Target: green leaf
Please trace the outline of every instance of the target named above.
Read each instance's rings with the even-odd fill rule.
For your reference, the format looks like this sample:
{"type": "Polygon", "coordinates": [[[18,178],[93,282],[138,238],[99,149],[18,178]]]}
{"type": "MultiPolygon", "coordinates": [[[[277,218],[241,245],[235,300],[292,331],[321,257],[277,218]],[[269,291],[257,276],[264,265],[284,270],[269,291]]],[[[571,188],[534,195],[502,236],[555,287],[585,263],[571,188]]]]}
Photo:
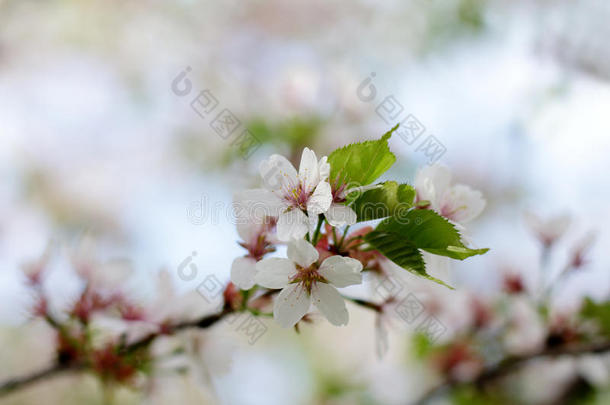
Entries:
{"type": "Polygon", "coordinates": [[[431,276],[426,272],[425,265],[421,252],[412,242],[393,233],[375,230],[369,233],[365,236],[365,240],[372,246],[390,260],[396,264],[418,276],[423,277],[452,289],[454,289],[442,281],[431,276]]]}
{"type": "Polygon", "coordinates": [[[420,360],[423,359],[433,352],[434,347],[433,343],[428,336],[424,333],[416,333],[412,338],[412,349],[416,358],[420,360]]]}
{"type": "Polygon", "coordinates": [[[414,188],[406,184],[399,184],[394,181],[390,181],[379,184],[379,188],[372,189],[361,194],[350,207],[356,212],[358,222],[384,218],[390,216],[401,216],[401,212],[404,214],[412,207],[416,192],[414,188]]]}
{"type": "Polygon", "coordinates": [[[587,297],[585,300],[581,310],[581,315],[585,318],[594,320],[598,324],[600,328],[602,333],[606,335],[610,335],[610,301],[606,301],[598,303],[587,297]]]}
{"type": "Polygon", "coordinates": [[[370,245],[396,264],[420,276],[452,288],[443,282],[431,276],[426,272],[425,265],[420,250],[435,254],[461,260],[474,255],[486,253],[489,249],[470,249],[464,246],[459,233],[451,223],[435,212],[430,210],[420,210],[416,209],[403,214],[385,219],[378,225],[376,229],[368,234],[365,239],[370,245]]]}
{"type": "Polygon", "coordinates": [[[392,233],[398,237],[408,239],[418,248],[433,254],[449,257],[454,259],[463,260],[469,257],[486,253],[490,249],[472,249],[468,248],[462,243],[460,234],[448,220],[431,210],[425,210],[418,209],[409,211],[404,215],[392,217],[381,222],[375,230],[392,233]]]}
{"type": "Polygon", "coordinates": [[[351,144],[333,151],[328,158],[331,167],[330,182],[338,185],[347,184],[351,187],[366,185],[370,184],[391,167],[396,159],[395,155],[390,151],[388,144],[388,140],[393,132],[398,128],[398,124],[377,140],[351,144]]]}

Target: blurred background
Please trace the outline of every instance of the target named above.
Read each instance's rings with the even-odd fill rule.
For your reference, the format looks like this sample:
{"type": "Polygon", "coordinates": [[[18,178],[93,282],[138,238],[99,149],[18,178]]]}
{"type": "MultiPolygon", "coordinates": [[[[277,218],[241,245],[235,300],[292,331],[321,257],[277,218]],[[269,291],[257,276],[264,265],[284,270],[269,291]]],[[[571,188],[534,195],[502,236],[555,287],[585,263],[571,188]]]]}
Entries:
{"type": "MultiPolygon", "coordinates": [[[[29,322],[32,300],[20,267],[41,254],[50,239],[69,249],[85,234],[95,236],[102,257],[128,257],[134,274],[124,285],[137,296],[150,297],[160,269],[169,271],[179,292],[193,291],[208,273],[226,282],[233,259],[241,254],[230,206],[234,191],[259,185],[258,164],[271,153],[280,153],[297,161],[304,145],[324,156],[345,143],[376,138],[409,115],[424,128],[420,141],[432,135],[446,150],[439,161],[452,169],[455,180],[482,191],[488,203],[483,215],[468,228],[475,245],[492,248],[489,254],[452,265],[450,279],[458,291],[492,299],[500,294],[505,273],[519,274],[532,289],[536,285],[542,247],[531,229],[531,213],[543,218],[569,217],[569,226],[545,266],[558,273],[572,248],[593,231],[595,238],[585,270],[568,279],[553,296],[554,309],[571,311],[585,295],[602,301],[610,295],[609,247],[610,167],[610,3],[604,0],[560,1],[453,0],[449,1],[223,1],[63,1],[0,0],[0,352],[1,376],[6,377],[36,369],[52,354],[53,340],[45,338],[44,326],[29,322]],[[188,282],[178,279],[175,269],[195,250],[198,278],[188,282]],[[238,126],[229,136],[214,129],[213,118],[226,109],[238,126]],[[401,104],[390,119],[379,106],[389,97],[401,104]],[[240,147],[246,127],[256,146],[244,154],[240,147]]],[[[278,328],[268,319],[269,334],[252,346],[233,331],[226,332],[237,341],[230,371],[211,377],[206,388],[184,377],[167,376],[157,403],[286,404],[334,403],[402,404],[419,397],[429,373],[408,355],[412,342],[403,332],[391,334],[389,354],[378,360],[375,355],[374,316],[360,308],[350,305],[351,325],[338,329],[321,321],[300,335],[278,328]]],[[[94,383],[88,380],[74,389],[71,380],[46,383],[0,403],[70,403],[101,403],[94,383]]],[[[412,183],[418,167],[430,163],[425,151],[395,135],[389,145],[399,159],[384,177],[412,183]]],[[[47,286],[58,308],[73,299],[79,288],[63,248],[49,265],[53,271],[47,286]]],[[[150,403],[135,392],[126,392],[117,403],[150,403]]],[[[448,328],[460,314],[440,314],[448,328]]]]}

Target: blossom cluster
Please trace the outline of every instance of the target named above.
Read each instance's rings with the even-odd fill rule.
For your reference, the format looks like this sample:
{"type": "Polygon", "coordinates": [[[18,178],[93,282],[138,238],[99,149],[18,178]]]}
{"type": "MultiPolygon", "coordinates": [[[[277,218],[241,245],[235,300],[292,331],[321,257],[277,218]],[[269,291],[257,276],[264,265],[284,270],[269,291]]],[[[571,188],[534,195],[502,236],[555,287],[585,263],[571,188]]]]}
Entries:
{"type": "MultiPolygon", "coordinates": [[[[177,353],[188,353],[186,364],[190,372],[209,375],[209,368],[227,371],[231,353],[210,343],[211,331],[203,331],[222,319],[243,313],[251,317],[272,316],[281,327],[299,329],[300,323],[314,320],[312,307],[336,327],[349,324],[348,300],[373,310],[376,316],[377,349],[380,356],[389,350],[389,335],[398,317],[412,323],[406,304],[417,304],[420,322],[415,331],[414,349],[454,394],[465,395],[467,386],[484,384],[487,378],[500,374],[503,364],[518,364],[529,357],[546,357],[564,349],[571,353],[608,350],[610,305],[586,299],[575,312],[556,312],[550,302],[557,284],[586,266],[593,236],[589,234],[575,245],[557,278],[544,277],[536,295],[519,273],[506,274],[501,284],[505,294],[492,298],[463,290],[452,292],[437,285],[449,287],[446,270],[451,260],[463,260],[488,251],[469,246],[466,226],[483,211],[486,203],[482,193],[463,184],[455,184],[447,167],[436,164],[419,169],[411,184],[377,180],[396,161],[387,142],[395,128],[380,139],[345,146],[320,159],[309,147],[303,150],[298,170],[283,156],[273,155],[259,165],[263,187],[235,193],[235,206],[240,208],[236,230],[246,254],[233,260],[230,283],[222,286],[222,303],[212,314],[196,292],[180,295],[175,292],[168,272],[160,272],[154,301],[145,303],[132,297],[126,283],[131,271],[127,261],[99,260],[91,239],[85,237],[68,255],[82,287],[62,307],[53,303],[46,286],[53,249],[52,244],[40,258],[23,266],[23,273],[34,295],[33,315],[45,320],[55,332],[55,353],[58,370],[70,369],[91,371],[107,386],[118,384],[136,387],[162,365],[164,356],[157,353],[152,343],[169,336],[186,339],[164,354],[173,360],[177,353]],[[365,271],[370,273],[372,281],[419,278],[418,290],[408,293],[406,302],[395,292],[371,300],[346,296],[342,288],[363,284],[365,271]],[[442,336],[432,336],[422,325],[443,318],[442,336]],[[177,332],[192,328],[194,333],[178,336],[177,332]]],[[[545,259],[565,232],[570,221],[566,216],[545,221],[529,213],[526,218],[541,245],[545,259]]],[[[608,384],[601,374],[610,367],[605,361],[590,356],[574,360],[579,372],[594,384],[608,384]]]]}
{"type": "Polygon", "coordinates": [[[406,271],[443,283],[426,272],[421,252],[462,260],[473,255],[485,253],[487,249],[469,249],[457,229],[464,230],[463,225],[480,214],[486,204],[481,193],[461,184],[452,185],[449,169],[437,164],[423,168],[418,172],[413,186],[390,181],[374,183],[396,160],[386,143],[396,127],[378,140],[348,145],[320,158],[309,148],[303,149],[298,171],[286,157],[275,154],[259,164],[263,187],[236,193],[234,204],[239,207],[237,230],[247,254],[234,260],[231,270],[231,281],[242,290],[281,290],[274,301],[273,316],[280,325],[287,327],[295,326],[309,311],[312,304],[335,326],[347,325],[349,317],[344,298],[338,289],[363,283],[362,271],[381,271],[380,263],[385,260],[393,261],[406,271]],[[286,257],[268,257],[279,245],[287,245],[286,257]],[[350,226],[376,220],[378,227],[362,226],[356,232],[348,233],[350,226]]]}
{"type": "Polygon", "coordinates": [[[90,235],[84,235],[73,245],[65,246],[59,243],[50,243],[41,258],[25,263],[22,267],[26,282],[32,293],[33,302],[31,314],[34,319],[42,319],[50,326],[55,336],[53,343],[57,367],[64,369],[71,368],[92,371],[103,383],[137,386],[144,382],[140,377],[149,374],[157,364],[152,344],[159,337],[173,335],[177,326],[200,318],[210,310],[202,304],[201,297],[196,293],[178,294],[173,287],[171,276],[168,271],[161,271],[156,281],[154,299],[146,300],[136,296],[133,289],[128,287],[133,272],[130,262],[124,259],[100,260],[99,242],[90,235]],[[78,284],[77,289],[60,296],[49,291],[49,280],[53,274],[54,267],[62,251],[67,251],[67,262],[78,284]]]}
{"type": "MultiPolygon", "coordinates": [[[[438,385],[457,402],[480,403],[506,403],[506,398],[523,403],[558,403],[572,395],[578,404],[584,398],[598,398],[598,393],[603,393],[610,384],[610,358],[607,352],[610,348],[610,301],[584,297],[571,306],[559,306],[554,299],[561,297],[561,287],[568,280],[581,276],[585,270],[594,239],[590,233],[575,243],[565,259],[564,266],[553,280],[544,280],[541,286],[537,286],[514,269],[503,272],[499,288],[503,292],[485,296],[477,291],[460,290],[448,296],[434,292],[425,297],[424,302],[440,314],[451,314],[451,332],[441,340],[433,341],[424,333],[414,336],[414,355],[428,366],[442,383],[438,385]],[[554,386],[552,390],[527,387],[527,381],[534,373],[539,387],[554,386]],[[525,387],[515,392],[514,386],[525,387]],[[578,387],[578,391],[571,393],[572,387],[578,387]]],[[[557,242],[566,232],[570,217],[563,215],[544,220],[529,212],[525,218],[532,232],[540,242],[542,259],[555,254],[557,242]]],[[[549,271],[545,266],[538,268],[534,266],[526,271],[543,275],[549,271]]],[[[429,399],[441,393],[441,388],[432,388],[425,399],[429,399]]]]}
{"type": "MultiPolygon", "coordinates": [[[[34,295],[33,315],[46,321],[55,333],[56,367],[91,371],[107,384],[137,385],[141,376],[148,374],[160,364],[151,344],[185,329],[205,329],[235,313],[246,313],[250,316],[272,316],[281,327],[299,327],[299,322],[312,320],[310,311],[313,305],[333,326],[347,325],[349,319],[346,298],[381,312],[386,303],[370,303],[343,295],[339,289],[362,284],[364,271],[383,276],[389,262],[399,269],[441,284],[446,283],[427,272],[426,263],[430,256],[461,260],[488,251],[468,247],[460,232],[464,223],[478,215],[486,204],[480,193],[460,184],[452,185],[449,171],[441,165],[426,167],[417,173],[413,186],[392,181],[375,182],[396,160],[389,148],[388,140],[395,128],[379,139],[347,145],[320,159],[308,147],[303,150],[298,171],[287,159],[279,155],[273,155],[259,165],[264,187],[237,193],[234,200],[242,207],[236,229],[246,254],[234,260],[231,269],[231,282],[224,286],[221,307],[208,308],[196,291],[181,295],[173,289],[170,275],[164,271],[160,272],[154,300],[147,302],[135,299],[127,286],[131,270],[129,262],[122,260],[100,260],[93,239],[85,237],[73,248],[69,248],[69,261],[80,282],[80,289],[61,305],[53,302],[47,287],[51,257],[56,249],[52,246],[38,259],[23,266],[24,276],[34,295]],[[277,255],[285,250],[285,257],[277,255]]],[[[198,343],[186,342],[183,347],[200,347],[198,343]]]]}

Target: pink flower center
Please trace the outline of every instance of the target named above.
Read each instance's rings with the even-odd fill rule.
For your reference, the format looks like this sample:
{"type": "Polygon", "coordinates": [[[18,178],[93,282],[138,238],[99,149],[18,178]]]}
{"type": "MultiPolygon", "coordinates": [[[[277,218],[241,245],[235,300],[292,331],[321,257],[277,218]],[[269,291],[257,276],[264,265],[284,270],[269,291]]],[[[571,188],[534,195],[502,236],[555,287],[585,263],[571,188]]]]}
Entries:
{"type": "Polygon", "coordinates": [[[258,261],[262,259],[265,254],[275,251],[275,249],[270,241],[267,238],[268,233],[271,232],[276,225],[276,220],[267,216],[265,219],[265,223],[259,231],[251,240],[237,243],[248,251],[246,257],[250,257],[258,261]]]}
{"type": "Polygon", "coordinates": [[[327,280],[321,275],[319,273],[317,265],[315,263],[307,268],[306,269],[296,264],[297,274],[290,278],[290,283],[298,283],[310,294],[313,286],[318,282],[322,282],[327,283],[327,280]]]}
{"type": "Polygon", "coordinates": [[[292,187],[284,193],[284,198],[290,206],[303,210],[307,210],[307,203],[312,193],[304,189],[303,185],[300,182],[296,187],[292,187]]]}
{"type": "Polygon", "coordinates": [[[256,260],[261,260],[264,255],[274,250],[271,245],[266,239],[266,234],[260,234],[256,239],[249,244],[243,245],[248,251],[248,256],[256,260]]]}

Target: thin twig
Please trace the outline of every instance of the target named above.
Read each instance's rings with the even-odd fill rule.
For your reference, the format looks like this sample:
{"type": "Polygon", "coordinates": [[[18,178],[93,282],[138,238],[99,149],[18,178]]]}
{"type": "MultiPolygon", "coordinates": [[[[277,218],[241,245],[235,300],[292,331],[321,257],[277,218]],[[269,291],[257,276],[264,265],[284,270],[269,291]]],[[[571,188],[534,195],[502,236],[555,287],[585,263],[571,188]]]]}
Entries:
{"type": "MultiPolygon", "coordinates": [[[[51,378],[69,372],[74,372],[83,370],[87,368],[85,364],[79,363],[68,365],[56,363],[47,368],[26,376],[13,378],[0,384],[0,397],[4,396],[19,389],[21,389],[47,378],[51,378]]],[[[125,346],[122,350],[123,353],[129,353],[148,346],[156,339],[161,336],[178,332],[186,329],[195,328],[205,329],[213,325],[233,311],[225,308],[222,312],[204,317],[193,321],[189,321],[176,324],[160,333],[152,333],[125,346]]]]}
{"type": "Polygon", "coordinates": [[[63,366],[58,364],[54,364],[44,369],[24,377],[19,377],[7,380],[0,385],[0,396],[2,396],[26,386],[31,385],[44,379],[52,377],[72,371],[77,371],[79,368],[72,366],[63,366]]]}
{"type": "MultiPolygon", "coordinates": [[[[196,320],[179,323],[165,329],[161,332],[152,333],[121,348],[121,354],[130,353],[149,346],[158,338],[165,335],[176,333],[183,330],[195,328],[202,329],[210,327],[234,311],[226,306],[220,313],[203,317],[196,320]]],[[[33,374],[27,376],[14,378],[0,384],[0,397],[20,389],[24,388],[44,379],[54,377],[69,372],[75,372],[87,369],[87,365],[81,363],[69,365],[64,365],[56,363],[49,367],[33,374]]],[[[361,299],[346,297],[345,298],[359,305],[373,310],[379,312],[381,306],[361,299]]],[[[266,314],[260,313],[261,316],[268,316],[271,314],[266,314]]]]}
{"type": "Polygon", "coordinates": [[[353,302],[358,305],[372,310],[376,312],[381,312],[382,309],[380,304],[376,304],[369,301],[351,297],[343,296],[346,300],[353,302]]]}

